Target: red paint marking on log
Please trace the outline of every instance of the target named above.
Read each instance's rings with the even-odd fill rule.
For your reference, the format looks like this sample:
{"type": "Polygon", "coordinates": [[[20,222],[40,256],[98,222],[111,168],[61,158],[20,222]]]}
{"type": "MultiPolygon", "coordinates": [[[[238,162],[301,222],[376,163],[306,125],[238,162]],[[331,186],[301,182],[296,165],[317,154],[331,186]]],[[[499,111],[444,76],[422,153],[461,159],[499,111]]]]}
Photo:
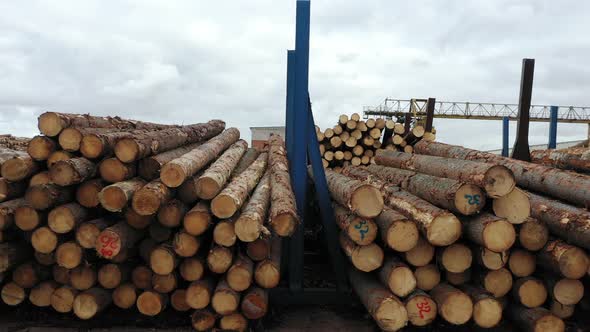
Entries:
{"type": "Polygon", "coordinates": [[[116,255],[115,252],[119,251],[118,237],[115,233],[111,232],[104,232],[99,239],[101,246],[99,252],[102,256],[106,258],[110,258],[116,255]]]}
{"type": "Polygon", "coordinates": [[[431,308],[428,301],[425,298],[424,302],[420,303],[416,303],[416,307],[418,308],[420,317],[422,319],[424,319],[424,317],[423,313],[427,313],[431,311],[431,308]]]}

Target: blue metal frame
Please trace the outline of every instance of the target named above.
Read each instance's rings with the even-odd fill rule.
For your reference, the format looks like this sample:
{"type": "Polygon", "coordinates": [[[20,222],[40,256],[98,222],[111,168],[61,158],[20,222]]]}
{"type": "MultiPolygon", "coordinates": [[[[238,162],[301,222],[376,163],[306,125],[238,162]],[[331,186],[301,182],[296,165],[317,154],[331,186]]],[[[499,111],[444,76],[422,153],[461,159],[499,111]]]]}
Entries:
{"type": "Polygon", "coordinates": [[[502,156],[507,157],[509,156],[509,117],[505,116],[504,118],[503,116],[502,136],[502,156]]]}
{"type": "MultiPolygon", "coordinates": [[[[294,133],[293,129],[294,119],[294,95],[293,91],[295,86],[295,68],[296,54],[294,50],[287,50],[287,69],[286,100],[286,118],[285,125],[286,123],[285,133],[286,137],[285,139],[286,147],[289,154],[293,151],[294,139],[294,133]]],[[[291,158],[288,158],[290,170],[292,167],[291,162],[291,158]]]]}
{"type": "Polygon", "coordinates": [[[556,147],[557,135],[557,130],[558,110],[558,106],[551,106],[550,109],[550,115],[549,132],[549,136],[548,149],[555,149],[556,147]]]}

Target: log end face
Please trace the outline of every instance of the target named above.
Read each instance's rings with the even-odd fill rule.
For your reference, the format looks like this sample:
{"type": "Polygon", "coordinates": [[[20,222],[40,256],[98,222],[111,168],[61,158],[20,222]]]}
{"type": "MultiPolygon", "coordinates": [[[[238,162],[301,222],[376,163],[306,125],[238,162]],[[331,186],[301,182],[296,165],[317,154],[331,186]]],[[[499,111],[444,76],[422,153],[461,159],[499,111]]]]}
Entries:
{"type": "Polygon", "coordinates": [[[484,178],[485,185],[484,188],[489,196],[493,198],[498,198],[504,196],[508,194],[515,188],[516,182],[513,173],[509,169],[504,166],[500,165],[496,165],[492,167],[485,173],[484,178]]]}
{"type": "Polygon", "coordinates": [[[507,294],[511,290],[513,282],[512,275],[507,269],[501,267],[501,269],[489,272],[484,278],[484,287],[488,292],[492,293],[493,296],[497,298],[501,297],[507,294]]]}
{"type": "Polygon", "coordinates": [[[478,187],[474,185],[470,184],[463,184],[456,192],[454,201],[454,205],[459,212],[464,215],[471,215],[476,213],[480,211],[484,208],[486,202],[486,198],[482,190],[478,187]]]}
{"type": "Polygon", "coordinates": [[[256,220],[245,218],[240,217],[236,222],[234,226],[234,230],[238,238],[243,242],[252,242],[259,238],[261,233],[260,226],[256,220]]]}
{"type": "Polygon", "coordinates": [[[163,166],[160,173],[160,177],[162,182],[167,186],[171,188],[175,188],[180,186],[188,177],[181,166],[171,162],[163,166]]]}
{"type": "Polygon", "coordinates": [[[76,291],[66,286],[59,288],[55,290],[51,296],[50,301],[52,308],[56,311],[60,313],[68,313],[72,311],[73,303],[75,299],[76,291]]]}
{"type": "Polygon", "coordinates": [[[153,215],[157,212],[160,207],[161,202],[159,198],[150,191],[139,190],[133,195],[132,200],[132,208],[138,215],[143,216],[148,216],[153,215]]]}
{"type": "Polygon", "coordinates": [[[505,220],[499,220],[494,222],[493,222],[484,228],[483,235],[483,239],[486,248],[492,251],[497,252],[503,252],[511,248],[514,243],[516,239],[516,233],[513,225],[505,220]]]}
{"type": "Polygon", "coordinates": [[[73,310],[76,316],[81,319],[86,320],[91,318],[95,316],[99,309],[98,305],[95,300],[93,296],[89,294],[82,293],[77,296],[76,297],[73,304],[73,310]]]}
{"type": "Polygon", "coordinates": [[[522,305],[529,308],[533,308],[541,306],[547,299],[547,292],[545,287],[541,281],[536,279],[532,279],[524,282],[520,287],[517,292],[519,298],[522,305]]]}
{"type": "Polygon", "coordinates": [[[127,202],[127,197],[124,191],[117,187],[111,186],[106,187],[99,193],[98,197],[101,204],[105,209],[111,212],[120,212],[126,206],[127,202]]]}
{"type": "Polygon", "coordinates": [[[119,286],[114,290],[112,295],[113,303],[118,307],[124,309],[128,309],[134,306],[136,302],[137,296],[135,287],[132,283],[128,283],[119,286]]]}
{"type": "Polygon", "coordinates": [[[50,211],[48,218],[48,225],[52,231],[58,234],[64,234],[70,232],[74,228],[76,223],[75,218],[71,211],[65,206],[59,206],[50,211]]]}
{"type": "Polygon", "coordinates": [[[138,311],[147,316],[154,316],[158,314],[162,311],[163,307],[163,303],[161,301],[161,296],[157,293],[150,291],[144,291],[137,299],[137,305],[138,311]]]}
{"type": "Polygon", "coordinates": [[[18,181],[23,179],[27,177],[29,170],[28,163],[24,160],[20,158],[13,158],[4,162],[1,167],[1,171],[2,177],[10,181],[18,181]]]}
{"type": "Polygon", "coordinates": [[[130,138],[125,138],[118,141],[115,146],[115,154],[118,159],[123,162],[128,163],[135,161],[139,158],[139,147],[135,140],[130,138]]]}
{"type": "Polygon", "coordinates": [[[416,287],[424,291],[428,291],[432,290],[435,286],[439,284],[441,279],[440,272],[437,266],[433,264],[429,264],[424,266],[416,268],[414,274],[416,281],[416,287]]]}
{"type": "Polygon", "coordinates": [[[473,303],[470,297],[462,292],[456,292],[448,295],[445,300],[440,306],[441,311],[440,313],[443,318],[448,322],[455,325],[460,325],[464,324],[471,319],[473,312],[473,303]]]}
{"type": "Polygon", "coordinates": [[[551,314],[547,314],[549,315],[544,316],[536,321],[533,326],[533,332],[565,332],[565,324],[563,320],[551,314]]]}
{"type": "Polygon", "coordinates": [[[227,282],[230,287],[234,290],[238,292],[244,291],[250,287],[252,279],[252,275],[250,271],[244,268],[240,267],[231,267],[227,274],[227,282]]]}
{"type": "Polygon", "coordinates": [[[462,244],[452,244],[444,249],[442,256],[442,264],[447,271],[454,273],[461,273],[467,270],[471,266],[472,262],[472,254],[470,249],[466,246],[462,244]]]}
{"type": "Polygon", "coordinates": [[[351,258],[354,266],[359,270],[365,272],[370,272],[375,270],[382,266],[384,257],[383,251],[379,245],[373,243],[369,245],[365,246],[359,246],[352,254],[351,258]]]}
{"type": "Polygon", "coordinates": [[[549,233],[548,229],[544,224],[533,219],[528,219],[520,228],[519,234],[518,238],[521,245],[526,249],[530,251],[537,251],[542,249],[545,245],[549,239],[549,233]]]}
{"type": "Polygon", "coordinates": [[[172,253],[165,249],[161,248],[155,248],[150,255],[150,265],[155,274],[166,275],[172,273],[175,266],[175,259],[172,253]]]}
{"type": "Polygon", "coordinates": [[[40,225],[42,221],[38,212],[33,208],[29,206],[19,206],[15,211],[14,216],[14,220],[16,225],[20,230],[25,231],[32,231],[40,225]]]}
{"type": "Polygon", "coordinates": [[[406,252],[410,250],[415,247],[418,241],[419,237],[419,232],[417,226],[412,222],[408,220],[404,220],[406,221],[396,222],[387,232],[386,241],[389,247],[399,252],[406,252]]]}
{"type": "Polygon", "coordinates": [[[219,222],[214,229],[213,236],[214,242],[218,244],[226,247],[230,247],[234,245],[237,239],[234,228],[234,224],[230,222],[219,222]]]}
{"type": "Polygon", "coordinates": [[[409,321],[415,326],[424,326],[428,325],[433,322],[437,315],[437,307],[436,302],[427,296],[418,295],[414,296],[406,302],[406,308],[408,316],[409,321]]]}
{"type": "MultiPolygon", "coordinates": [[[[15,306],[21,304],[26,298],[26,294],[24,289],[13,282],[10,282],[3,286],[1,292],[0,297],[4,303],[10,306],[15,306]]],[[[2,264],[0,261],[0,267],[2,264]]]]}
{"type": "Polygon", "coordinates": [[[49,170],[49,175],[52,182],[60,186],[66,186],[74,184],[74,179],[78,177],[78,172],[74,168],[74,167],[65,161],[57,161],[49,170]]]}
{"type": "Polygon", "coordinates": [[[211,306],[218,314],[223,315],[227,315],[235,311],[238,307],[239,303],[234,295],[228,292],[215,292],[211,300],[211,306]]]}
{"type": "Polygon", "coordinates": [[[64,267],[68,269],[72,269],[78,266],[82,261],[83,251],[81,247],[77,243],[73,242],[67,242],[62,244],[57,248],[56,253],[56,260],[59,266],[64,267]]]}
{"type": "Polygon", "coordinates": [[[502,317],[502,305],[496,300],[492,298],[488,298],[481,300],[474,304],[473,313],[474,320],[477,325],[483,328],[490,328],[495,326],[501,321],[502,317]]]}
{"type": "Polygon", "coordinates": [[[222,189],[219,185],[214,179],[208,177],[200,176],[196,181],[195,186],[198,197],[204,200],[210,200],[214,198],[222,189]]]}
{"type": "Polygon", "coordinates": [[[556,284],[553,290],[553,294],[556,300],[560,303],[564,305],[574,305],[578,303],[582,298],[584,294],[584,287],[583,283],[579,280],[573,279],[560,279],[556,284]]]}
{"type": "Polygon", "coordinates": [[[237,206],[234,200],[230,197],[226,195],[220,194],[214,198],[211,202],[211,210],[213,214],[217,217],[221,219],[226,219],[234,215],[237,210],[237,206]]]}
{"type": "Polygon", "coordinates": [[[514,224],[523,224],[530,216],[531,207],[528,195],[516,187],[508,194],[493,200],[493,210],[495,215],[505,219],[514,224]]]}
{"type": "Polygon", "coordinates": [[[74,152],[80,150],[80,144],[82,139],[82,135],[78,129],[74,128],[65,128],[59,135],[58,142],[62,149],[68,151],[74,152]]]}
{"type": "Polygon", "coordinates": [[[86,249],[95,249],[96,241],[101,231],[101,230],[92,224],[85,223],[79,226],[76,235],[76,240],[80,245],[82,247],[86,249]]]}
{"type": "Polygon", "coordinates": [[[416,287],[417,282],[415,277],[411,269],[405,266],[401,266],[396,268],[390,273],[388,283],[389,289],[396,295],[400,297],[405,297],[411,293],[416,287]]]}
{"type": "Polygon", "coordinates": [[[392,297],[384,300],[379,306],[375,312],[374,317],[376,322],[380,328],[386,331],[397,331],[401,329],[407,325],[408,319],[408,313],[404,305],[396,299],[392,297]]]}
{"type": "Polygon", "coordinates": [[[285,214],[280,214],[274,217],[271,221],[272,227],[276,234],[282,237],[288,237],[292,235],[295,231],[298,224],[298,219],[293,215],[289,213],[283,213],[285,214]]]}
{"type": "Polygon", "coordinates": [[[116,256],[121,252],[121,240],[119,234],[109,229],[104,229],[96,239],[95,247],[97,252],[99,256],[108,259],[112,259],[116,256]]]}
{"type": "Polygon", "coordinates": [[[274,288],[279,285],[280,279],[280,272],[275,265],[270,262],[262,262],[256,267],[255,278],[256,282],[260,287],[268,289],[274,288]]]}
{"type": "Polygon", "coordinates": [[[102,179],[103,179],[107,182],[112,183],[120,182],[126,180],[129,171],[128,167],[119,160],[115,158],[109,158],[102,161],[99,165],[99,173],[102,179]]]}
{"type": "Polygon", "coordinates": [[[382,212],[384,205],[383,197],[380,191],[375,187],[371,185],[363,185],[358,188],[352,195],[350,203],[351,210],[358,215],[362,217],[369,218],[375,218],[382,212]]]}
{"type": "Polygon", "coordinates": [[[38,127],[41,133],[47,136],[51,137],[55,137],[60,133],[63,128],[63,124],[59,115],[53,112],[45,112],[39,116],[38,121],[38,127]]]}
{"type": "Polygon", "coordinates": [[[47,227],[40,227],[34,231],[31,238],[31,242],[34,249],[39,252],[47,254],[52,252],[56,248],[58,240],[56,234],[47,227]]]}
{"type": "Polygon", "coordinates": [[[199,211],[189,211],[185,216],[183,220],[184,230],[191,235],[198,236],[204,233],[208,229],[211,222],[211,216],[207,213],[199,211]]]}
{"type": "Polygon", "coordinates": [[[590,263],[588,257],[584,251],[576,247],[572,247],[562,254],[559,260],[559,268],[561,272],[566,278],[575,279],[580,279],[588,272],[589,264],[590,263]]]}
{"type": "Polygon", "coordinates": [[[80,151],[85,158],[92,159],[98,158],[103,155],[104,147],[103,142],[94,134],[90,134],[84,136],[81,141],[80,146],[80,151]]]}
{"type": "Polygon", "coordinates": [[[191,319],[192,327],[197,331],[208,331],[210,330],[215,326],[216,318],[214,314],[208,310],[197,310],[192,314],[191,319]]]}
{"type": "Polygon", "coordinates": [[[436,246],[446,246],[452,244],[460,238],[462,230],[460,221],[451,213],[443,213],[432,220],[430,227],[427,229],[427,233],[428,241],[432,244],[436,246]]]}

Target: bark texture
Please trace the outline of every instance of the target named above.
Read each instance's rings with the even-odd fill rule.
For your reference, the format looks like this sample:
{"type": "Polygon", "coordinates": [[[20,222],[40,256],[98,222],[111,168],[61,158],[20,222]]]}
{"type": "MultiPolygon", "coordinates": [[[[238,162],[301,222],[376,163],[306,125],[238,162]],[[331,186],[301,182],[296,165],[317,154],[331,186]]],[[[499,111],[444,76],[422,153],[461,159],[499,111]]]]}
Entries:
{"type": "Polygon", "coordinates": [[[74,158],[66,160],[60,161],[56,163],[49,169],[51,181],[54,183],[61,186],[67,186],[80,183],[93,177],[96,175],[97,168],[95,163],[85,158],[74,158]]]}
{"type": "Polygon", "coordinates": [[[291,185],[291,180],[289,172],[285,143],[282,137],[278,135],[272,135],[269,139],[269,165],[271,188],[271,206],[269,219],[269,223],[277,235],[285,237],[291,236],[295,231],[299,223],[295,198],[291,185]]]}
{"type": "Polygon", "coordinates": [[[195,143],[183,146],[158,154],[144,158],[140,160],[138,168],[138,172],[139,176],[148,181],[150,181],[159,178],[161,169],[164,165],[173,160],[180,157],[185,154],[193,150],[202,144],[202,142],[195,143]]]}
{"type": "Polygon", "coordinates": [[[546,150],[536,150],[530,152],[531,161],[534,163],[557,168],[582,172],[590,173],[590,160],[589,155],[570,153],[566,151],[546,150]]]}
{"type": "Polygon", "coordinates": [[[235,233],[240,240],[246,242],[252,242],[259,238],[261,233],[270,234],[270,233],[264,226],[264,222],[266,221],[270,204],[270,175],[267,171],[256,187],[250,199],[241,212],[235,224],[235,233]]]}
{"type": "Polygon", "coordinates": [[[132,207],[134,211],[143,216],[147,216],[155,214],[162,205],[172,199],[174,192],[167,187],[161,180],[157,179],[150,182],[134,193],[132,200],[132,207]]]}

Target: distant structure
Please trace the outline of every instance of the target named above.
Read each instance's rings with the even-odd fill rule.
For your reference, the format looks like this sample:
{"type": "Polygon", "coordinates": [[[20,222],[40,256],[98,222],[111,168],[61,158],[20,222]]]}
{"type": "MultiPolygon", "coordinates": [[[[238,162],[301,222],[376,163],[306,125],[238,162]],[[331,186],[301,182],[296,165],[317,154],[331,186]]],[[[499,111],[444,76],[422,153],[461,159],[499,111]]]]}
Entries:
{"type": "MultiPolygon", "coordinates": [[[[557,149],[564,149],[577,146],[583,146],[588,144],[588,140],[579,140],[577,141],[573,141],[561,142],[557,143],[556,148],[557,149]]],[[[531,151],[536,150],[543,150],[547,149],[547,144],[540,144],[536,145],[531,145],[530,148],[531,151]]],[[[485,151],[495,154],[499,155],[502,153],[502,149],[493,149],[495,150],[491,150],[485,151]]],[[[509,148],[509,153],[511,153],[513,148],[509,148]]]]}
{"type": "Polygon", "coordinates": [[[251,133],[251,146],[259,150],[263,150],[265,148],[267,141],[271,134],[276,134],[281,135],[284,139],[285,135],[285,126],[267,126],[265,127],[250,127],[251,133]]]}

